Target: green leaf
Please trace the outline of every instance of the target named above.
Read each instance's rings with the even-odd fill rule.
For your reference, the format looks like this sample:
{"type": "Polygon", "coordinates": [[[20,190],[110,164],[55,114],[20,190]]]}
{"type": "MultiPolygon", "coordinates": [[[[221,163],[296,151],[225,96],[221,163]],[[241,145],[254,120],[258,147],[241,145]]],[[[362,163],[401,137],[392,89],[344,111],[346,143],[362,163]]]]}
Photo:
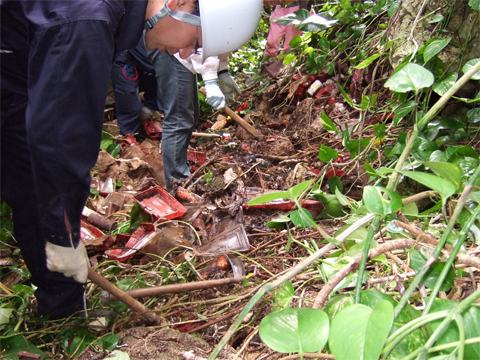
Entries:
{"type": "Polygon", "coordinates": [[[373,128],[374,134],[374,135],[380,139],[382,139],[385,137],[386,129],[386,125],[385,123],[381,123],[379,124],[374,124],[373,128]]]}
{"type": "Polygon", "coordinates": [[[369,57],[353,68],[358,69],[362,69],[366,68],[382,55],[380,52],[369,57]]]}
{"type": "Polygon", "coordinates": [[[338,158],[338,152],[335,150],[323,144],[321,144],[318,155],[319,160],[323,162],[329,162],[338,158]]]}
{"type": "Polygon", "coordinates": [[[346,294],[343,294],[339,295],[333,295],[324,307],[324,310],[327,314],[330,320],[332,320],[337,314],[339,312],[343,309],[354,304],[355,304],[355,298],[351,295],[346,294]]]}
{"type": "Polygon", "coordinates": [[[445,162],[430,162],[430,161],[423,164],[428,167],[437,175],[451,182],[455,187],[457,191],[460,188],[461,182],[462,171],[457,165],[445,162]]]}
{"type": "MultiPolygon", "coordinates": [[[[468,339],[480,337],[480,310],[473,307],[471,307],[462,313],[464,319],[465,333],[465,338],[468,339]]],[[[448,327],[443,331],[436,343],[436,346],[446,344],[452,342],[459,341],[458,327],[455,321],[452,321],[448,327]]],[[[430,313],[433,313],[445,310],[453,310],[458,304],[456,301],[440,299],[436,298],[432,306],[430,313]]],[[[465,346],[464,359],[480,359],[480,343],[476,343],[465,346]]],[[[439,319],[428,324],[427,328],[431,334],[438,326],[439,326],[443,319],[439,319]]],[[[440,353],[447,354],[452,350],[448,349],[440,353]]]]}
{"type": "Polygon", "coordinates": [[[363,111],[365,111],[370,107],[376,106],[375,105],[377,99],[377,95],[376,94],[372,94],[371,98],[367,95],[362,96],[360,107],[363,111]]]}
{"type": "Polygon", "coordinates": [[[117,156],[121,153],[121,148],[120,144],[114,143],[110,145],[106,148],[106,150],[111,156],[115,158],[117,156]]]}
{"type": "Polygon", "coordinates": [[[414,100],[410,100],[409,102],[403,103],[398,107],[395,109],[395,113],[393,121],[395,125],[396,126],[397,126],[401,119],[410,113],[415,109],[416,104],[414,100]]]}
{"type": "Polygon", "coordinates": [[[102,136],[100,147],[101,150],[106,149],[115,142],[111,135],[103,131],[102,136]]]}
{"type": "Polygon", "coordinates": [[[458,74],[456,72],[452,72],[454,73],[449,74],[446,78],[439,82],[435,82],[432,87],[432,90],[439,95],[442,96],[449,90],[453,87],[458,78],[458,74]]]}
{"type": "MultiPolygon", "coordinates": [[[[46,354],[21,335],[20,335],[16,335],[3,338],[0,342],[0,350],[2,355],[2,359],[14,360],[19,359],[19,352],[24,351],[40,355],[40,359],[46,359],[46,354]]],[[[2,336],[11,335],[7,333],[2,332],[2,336]]]]}
{"type": "Polygon", "coordinates": [[[356,304],[348,307],[339,312],[333,320],[329,337],[329,346],[335,359],[362,360],[378,360],[393,323],[394,309],[391,303],[386,300],[382,300],[372,309],[366,305],[356,304]]]}
{"type": "Polygon", "coordinates": [[[343,191],[343,185],[340,178],[337,176],[332,176],[332,177],[328,179],[328,183],[330,192],[333,194],[335,194],[338,188],[341,194],[343,191]]]}
{"type": "Polygon", "coordinates": [[[473,108],[467,112],[467,118],[469,123],[479,123],[480,121],[480,108],[473,108]]]}
{"type": "Polygon", "coordinates": [[[435,56],[439,53],[450,43],[451,39],[451,37],[446,37],[448,38],[436,40],[430,43],[425,50],[424,54],[424,62],[426,63],[435,56]]]}
{"type": "Polygon", "coordinates": [[[317,14],[316,14],[304,20],[298,25],[298,29],[305,32],[314,32],[324,30],[328,28],[333,26],[338,20],[329,20],[317,14]]]}
{"type": "Polygon", "coordinates": [[[302,40],[300,36],[296,35],[297,36],[294,36],[290,42],[290,44],[289,44],[291,48],[295,48],[302,43],[302,40]]]}
{"type": "Polygon", "coordinates": [[[111,360],[130,360],[130,356],[126,353],[122,351],[118,350],[116,350],[112,353],[113,354],[106,359],[111,360]]]}
{"type": "Polygon", "coordinates": [[[290,218],[294,225],[298,227],[299,228],[305,228],[309,227],[314,220],[312,214],[307,210],[303,208],[290,212],[290,218]],[[308,220],[309,218],[311,222],[308,220]]]}
{"type": "Polygon", "coordinates": [[[370,176],[378,177],[380,176],[376,171],[370,164],[371,163],[365,162],[364,164],[364,168],[367,174],[372,175],[370,176]]]}
{"type": "MultiPolygon", "coordinates": [[[[346,149],[350,151],[352,159],[356,157],[358,155],[359,145],[360,140],[351,140],[345,145],[346,149]]],[[[370,142],[370,138],[365,138],[361,140],[361,144],[360,151],[361,153],[367,147],[370,142]]]]}
{"type": "MultiPolygon", "coordinates": [[[[466,73],[472,68],[479,62],[480,62],[480,58],[475,58],[477,59],[473,59],[467,62],[462,69],[464,73],[466,73]]],[[[471,79],[474,80],[480,80],[480,70],[473,75],[471,79]]]]}
{"type": "MultiPolygon", "coordinates": [[[[449,197],[455,193],[455,186],[449,181],[432,174],[419,172],[407,171],[398,171],[399,173],[412,179],[440,193],[445,200],[449,197]]],[[[380,174],[391,173],[395,170],[388,169],[384,169],[380,170],[380,174]]]]}
{"type": "Polygon", "coordinates": [[[429,23],[437,23],[443,21],[444,17],[444,16],[440,14],[436,14],[429,23]]]}
{"type": "Polygon", "coordinates": [[[287,216],[282,216],[284,217],[277,218],[267,222],[267,226],[270,228],[276,229],[278,228],[282,228],[286,225],[285,224],[291,221],[289,217],[287,216]]]}
{"type": "Polygon", "coordinates": [[[434,77],[432,73],[428,70],[421,66],[413,63],[409,63],[401,69],[393,74],[390,78],[384,85],[389,88],[393,91],[404,93],[413,90],[416,94],[422,88],[426,87],[430,87],[434,81],[434,77]]]}
{"type": "Polygon", "coordinates": [[[329,117],[325,112],[323,109],[320,119],[322,124],[326,131],[333,134],[337,134],[339,131],[337,127],[332,121],[329,117]]]}
{"type": "Polygon", "coordinates": [[[294,186],[286,191],[288,197],[286,198],[289,199],[294,199],[298,197],[310,186],[312,182],[311,180],[308,180],[294,186]]]}
{"type": "Polygon", "coordinates": [[[261,339],[267,346],[273,350],[281,353],[306,352],[317,352],[323,349],[328,339],[329,327],[329,322],[328,317],[324,311],[318,309],[306,308],[289,308],[284,310],[271,313],[262,320],[259,327],[259,334],[261,339]]]}
{"type": "Polygon", "coordinates": [[[373,186],[365,186],[363,196],[363,201],[368,211],[372,213],[384,216],[388,214],[393,213],[401,209],[402,205],[402,201],[399,195],[393,191],[387,189],[383,187],[373,186]],[[386,194],[390,197],[390,201],[383,196],[386,194]]]}
{"type": "Polygon", "coordinates": [[[110,334],[98,339],[93,343],[97,344],[101,344],[103,350],[106,351],[111,351],[115,349],[118,344],[119,340],[119,336],[116,334],[110,334]]]}
{"type": "Polygon", "coordinates": [[[9,323],[10,316],[12,315],[12,312],[16,309],[10,308],[0,308],[0,325],[6,324],[9,323]]]}
{"type": "MultiPolygon", "coordinates": [[[[389,359],[401,359],[410,354],[415,350],[425,345],[428,339],[427,333],[424,328],[420,328],[411,333],[398,344],[396,346],[390,354],[389,359]]],[[[361,304],[374,308],[380,301],[385,300],[389,301],[395,308],[398,302],[388,295],[376,290],[371,289],[361,292],[361,304]]],[[[396,318],[389,335],[393,333],[403,325],[411,321],[420,317],[421,313],[417,310],[407,303],[400,313],[396,318]]]]}
{"type": "MultiPolygon", "coordinates": [[[[433,289],[446,263],[434,262],[430,268],[427,272],[422,282],[427,288],[433,289]]],[[[413,269],[417,272],[424,266],[427,260],[421,251],[413,251],[411,255],[411,265],[413,269]]],[[[454,270],[455,269],[451,268],[448,273],[439,291],[449,291],[453,287],[454,277],[454,270]]]]}
{"type": "Polygon", "coordinates": [[[357,108],[356,106],[350,98],[343,88],[339,83],[338,85],[338,89],[339,87],[340,92],[344,98],[347,103],[353,108],[357,108]]]}
{"type": "Polygon", "coordinates": [[[297,57],[296,56],[295,54],[287,54],[283,60],[283,65],[288,65],[295,61],[297,57]]]}
{"type": "Polygon", "coordinates": [[[468,3],[470,7],[474,10],[480,11],[480,0],[469,0],[469,3],[468,3]]]}
{"type": "Polygon", "coordinates": [[[282,310],[289,307],[292,300],[294,296],[294,289],[292,283],[289,281],[287,281],[275,289],[274,294],[274,303],[272,308],[272,312],[282,310]]]}

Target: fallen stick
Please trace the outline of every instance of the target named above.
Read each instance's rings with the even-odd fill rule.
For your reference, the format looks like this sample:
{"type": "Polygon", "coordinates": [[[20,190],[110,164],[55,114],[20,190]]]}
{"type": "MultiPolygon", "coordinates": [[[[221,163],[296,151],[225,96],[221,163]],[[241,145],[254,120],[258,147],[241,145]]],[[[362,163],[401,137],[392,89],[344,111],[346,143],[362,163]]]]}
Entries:
{"type": "MultiPolygon", "coordinates": [[[[240,282],[245,279],[245,276],[239,276],[230,278],[222,279],[199,281],[180,284],[176,284],[135,289],[125,291],[125,293],[133,298],[148,296],[155,296],[164,294],[175,293],[190,291],[201,289],[206,289],[240,282]]],[[[100,304],[105,305],[109,302],[118,300],[115,296],[109,295],[111,296],[102,296],[100,304]]]]}

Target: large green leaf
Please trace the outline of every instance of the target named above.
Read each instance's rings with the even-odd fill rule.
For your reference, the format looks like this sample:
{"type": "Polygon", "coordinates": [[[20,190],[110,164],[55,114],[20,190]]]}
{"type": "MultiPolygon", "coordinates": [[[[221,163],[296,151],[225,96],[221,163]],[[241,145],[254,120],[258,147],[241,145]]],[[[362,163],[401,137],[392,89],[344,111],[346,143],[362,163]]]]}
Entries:
{"type": "Polygon", "coordinates": [[[451,182],[455,186],[456,190],[460,189],[462,172],[460,168],[455,164],[450,163],[446,162],[434,162],[428,161],[423,164],[428,167],[437,175],[451,182]]]}
{"type": "Polygon", "coordinates": [[[323,349],[328,339],[329,329],[329,322],[327,314],[323,310],[308,308],[289,308],[284,310],[271,313],[261,321],[259,329],[259,334],[262,341],[269,347],[275,351],[282,353],[305,352],[317,352],[323,349]]]}
{"type": "Polygon", "coordinates": [[[426,63],[435,56],[439,53],[450,43],[451,39],[451,37],[446,37],[448,38],[436,40],[430,43],[426,48],[423,55],[424,55],[424,62],[426,63]]]}
{"type": "Polygon", "coordinates": [[[323,144],[321,144],[318,155],[319,160],[323,162],[328,162],[332,160],[334,160],[338,158],[338,152],[335,150],[323,144]]]}
{"type": "Polygon", "coordinates": [[[339,312],[333,320],[329,337],[329,346],[335,359],[344,360],[378,360],[387,337],[392,327],[394,314],[394,308],[390,302],[386,300],[382,300],[373,309],[367,306],[360,304],[356,304],[348,307],[339,312]]]}
{"type": "Polygon", "coordinates": [[[326,131],[333,134],[337,134],[339,132],[337,127],[325,112],[326,111],[322,111],[322,113],[320,117],[321,122],[323,126],[326,131]]]}
{"type": "Polygon", "coordinates": [[[446,78],[439,82],[435,82],[432,87],[432,90],[439,95],[442,96],[449,90],[453,87],[458,78],[458,74],[456,72],[452,72],[454,73],[449,74],[446,78]]]}
{"type": "MultiPolygon", "coordinates": [[[[22,351],[28,352],[40,355],[40,359],[46,359],[46,354],[35,346],[31,342],[21,335],[13,335],[15,333],[11,333],[12,336],[3,338],[0,342],[0,351],[2,355],[1,358],[14,360],[15,359],[19,359],[19,352],[22,351]]],[[[2,333],[3,336],[11,334],[2,333]]]]}
{"type": "Polygon", "coordinates": [[[369,57],[356,66],[355,65],[355,69],[362,69],[366,68],[382,55],[380,52],[369,57]]]}
{"type": "Polygon", "coordinates": [[[309,180],[301,183],[285,191],[270,193],[261,196],[251,200],[246,205],[251,206],[266,203],[280,199],[295,199],[313,182],[309,180]]]}
{"type": "Polygon", "coordinates": [[[383,187],[373,186],[365,186],[363,196],[363,201],[368,211],[372,213],[384,216],[395,212],[401,209],[402,205],[402,201],[399,195],[393,191],[387,189],[383,187]],[[386,199],[385,194],[389,196],[391,199],[386,199]]]}
{"type": "Polygon", "coordinates": [[[307,210],[303,208],[290,212],[290,218],[294,225],[298,227],[299,228],[306,228],[310,226],[311,226],[311,222],[315,222],[314,221],[312,214],[307,210]]]}
{"type": "MultiPolygon", "coordinates": [[[[412,179],[440,193],[445,200],[449,197],[455,193],[455,186],[450,181],[440,178],[439,176],[427,173],[418,172],[410,171],[398,171],[399,173],[412,179]]],[[[379,172],[382,174],[394,172],[396,170],[386,169],[381,169],[379,172]]]]}
{"type": "Polygon", "coordinates": [[[480,122],[480,108],[473,108],[467,112],[467,118],[469,123],[476,123],[480,122]]]}
{"type": "MultiPolygon", "coordinates": [[[[480,62],[480,58],[476,58],[467,62],[462,69],[464,73],[466,73],[472,68],[479,62],[480,62]]],[[[471,79],[474,80],[480,80],[480,70],[473,75],[471,79]]]]}
{"type": "Polygon", "coordinates": [[[434,76],[430,71],[419,65],[413,63],[409,63],[401,69],[393,74],[390,78],[384,85],[389,88],[393,91],[404,93],[413,90],[416,94],[421,89],[425,87],[429,87],[433,84],[434,80],[434,76]]]}
{"type": "Polygon", "coordinates": [[[396,126],[397,126],[401,119],[410,113],[414,110],[416,105],[415,101],[411,100],[409,102],[403,103],[395,109],[395,113],[393,121],[395,125],[396,126]]]}
{"type": "MultiPolygon", "coordinates": [[[[438,262],[434,262],[429,269],[425,275],[423,280],[423,284],[428,288],[433,289],[442,271],[445,266],[445,263],[438,262]]],[[[421,251],[413,251],[411,255],[411,265],[414,270],[418,273],[425,264],[427,260],[421,251]]],[[[439,291],[446,291],[450,290],[453,286],[455,273],[452,267],[448,272],[446,277],[439,291]]]]}
{"type": "Polygon", "coordinates": [[[272,311],[282,310],[289,307],[292,300],[294,296],[294,289],[292,284],[290,281],[286,281],[286,282],[279,286],[274,292],[274,304],[272,308],[272,311]]]}
{"type": "Polygon", "coordinates": [[[475,10],[480,11],[480,0],[469,0],[469,6],[471,6],[473,10],[475,10]]]}
{"type": "MultiPolygon", "coordinates": [[[[464,319],[465,333],[465,338],[468,339],[480,337],[480,310],[472,307],[462,313],[464,319]]],[[[459,341],[459,337],[458,326],[454,320],[442,333],[435,345],[441,345],[457,341],[459,341]]],[[[458,306],[457,302],[450,300],[438,299],[437,297],[432,305],[430,313],[433,313],[445,310],[451,310],[458,306]]],[[[464,360],[476,359],[480,359],[480,343],[476,343],[465,346],[464,360]]],[[[431,334],[439,326],[443,319],[439,319],[428,324],[427,328],[431,334]]],[[[447,349],[444,353],[445,354],[451,353],[452,349],[447,349]]]]}
{"type": "MultiPolygon", "coordinates": [[[[411,333],[399,343],[395,347],[390,354],[388,358],[390,360],[399,360],[410,354],[415,350],[425,345],[428,339],[427,333],[424,328],[420,328],[411,333]]],[[[390,296],[374,289],[371,289],[361,292],[361,304],[374,308],[380,301],[385,300],[389,301],[394,307],[399,303],[390,296]]],[[[410,305],[407,303],[396,318],[389,335],[393,334],[398,329],[405,324],[415,319],[420,317],[421,313],[410,305]]]]}

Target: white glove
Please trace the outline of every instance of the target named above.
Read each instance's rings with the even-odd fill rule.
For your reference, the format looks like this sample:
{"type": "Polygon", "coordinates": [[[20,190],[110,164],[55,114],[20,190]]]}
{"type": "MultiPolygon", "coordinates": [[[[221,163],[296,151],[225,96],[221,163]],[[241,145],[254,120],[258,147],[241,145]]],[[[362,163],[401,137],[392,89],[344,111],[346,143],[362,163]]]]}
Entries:
{"type": "Polygon", "coordinates": [[[209,81],[205,81],[205,89],[207,94],[206,97],[206,102],[212,106],[215,110],[219,110],[225,107],[226,103],[225,102],[225,97],[224,95],[217,84],[216,80],[207,80],[209,81]]]}
{"type": "Polygon", "coordinates": [[[219,81],[219,85],[223,93],[227,99],[229,101],[233,101],[236,95],[240,95],[241,94],[241,90],[238,85],[233,78],[228,72],[222,72],[218,77],[219,81]]]}
{"type": "Polygon", "coordinates": [[[78,283],[86,283],[88,275],[88,269],[91,265],[84,245],[81,240],[76,248],[72,245],[71,247],[65,247],[53,244],[47,241],[45,249],[46,253],[47,267],[50,271],[63,273],[67,277],[73,277],[78,283]]]}

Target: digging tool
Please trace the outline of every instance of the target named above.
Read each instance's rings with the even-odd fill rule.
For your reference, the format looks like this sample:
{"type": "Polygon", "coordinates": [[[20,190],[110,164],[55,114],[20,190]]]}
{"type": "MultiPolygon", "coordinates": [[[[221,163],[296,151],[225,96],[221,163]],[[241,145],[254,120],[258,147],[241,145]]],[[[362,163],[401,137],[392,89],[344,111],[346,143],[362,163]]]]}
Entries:
{"type": "Polygon", "coordinates": [[[93,269],[89,268],[88,277],[91,281],[112,295],[118,300],[122,301],[124,303],[136,312],[137,312],[144,316],[147,320],[156,325],[160,324],[160,318],[156,314],[152,312],[142,304],[131,296],[126,293],[114,285],[102,276],[95,272],[93,269]]]}
{"type": "MultiPolygon", "coordinates": [[[[127,290],[124,294],[133,297],[153,296],[171,293],[174,293],[204,289],[240,282],[245,279],[245,276],[238,276],[236,277],[222,279],[199,281],[189,283],[158,286],[146,288],[127,290]]],[[[111,301],[119,300],[114,294],[110,292],[111,296],[102,296],[101,300],[101,304],[104,305],[111,301]]]]}
{"type": "MultiPolygon", "coordinates": [[[[257,138],[263,136],[261,132],[257,130],[243,119],[236,113],[227,106],[223,109],[224,113],[232,118],[237,124],[241,126],[252,135],[257,138]]],[[[200,92],[206,96],[206,92],[205,88],[201,87],[200,92]]]]}

